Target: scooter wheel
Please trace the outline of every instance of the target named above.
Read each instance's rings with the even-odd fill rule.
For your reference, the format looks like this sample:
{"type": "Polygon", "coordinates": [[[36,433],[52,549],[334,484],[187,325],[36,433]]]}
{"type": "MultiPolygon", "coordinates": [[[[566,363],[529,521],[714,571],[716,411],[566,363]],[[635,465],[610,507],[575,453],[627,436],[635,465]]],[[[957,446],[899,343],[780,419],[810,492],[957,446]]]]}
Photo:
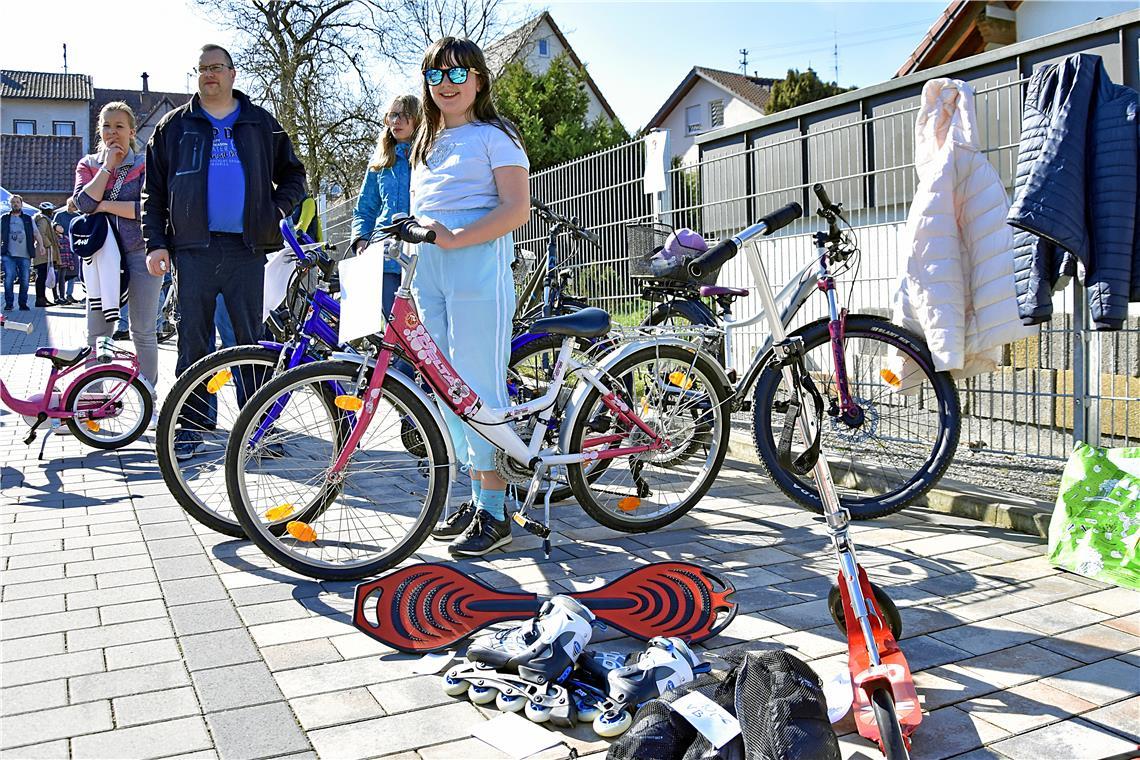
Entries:
{"type": "Polygon", "coordinates": [[[454,677],[449,673],[445,678],[444,690],[447,695],[454,697],[459,696],[467,692],[469,685],[467,681],[454,677]]]}
{"type": "Polygon", "coordinates": [[[475,684],[471,684],[468,688],[467,692],[469,698],[472,703],[482,705],[495,701],[499,693],[497,689],[490,687],[479,686],[475,684]]]}
{"type": "Polygon", "coordinates": [[[609,715],[605,713],[599,714],[593,721],[592,726],[595,733],[602,738],[608,738],[615,737],[623,733],[632,725],[633,715],[624,709],[615,714],[609,715]]]}
{"type": "MultiPolygon", "coordinates": [[[[875,602],[896,640],[901,639],[903,627],[900,614],[896,606],[884,590],[871,582],[871,587],[875,602]]],[[[841,592],[838,586],[833,585],[829,591],[828,600],[828,607],[833,620],[842,634],[846,635],[847,631],[841,592]]]]}
{"type": "Polygon", "coordinates": [[[871,695],[870,699],[874,715],[880,734],[880,747],[887,760],[909,760],[909,754],[906,746],[906,742],[899,722],[895,705],[891,693],[885,689],[877,689],[871,695]]]}
{"type": "Polygon", "coordinates": [[[543,723],[549,720],[551,716],[552,709],[548,707],[528,701],[525,706],[524,713],[527,719],[536,723],[543,723]]]}
{"type": "Polygon", "coordinates": [[[527,703],[527,699],[519,695],[512,695],[500,692],[495,699],[496,705],[499,710],[505,712],[518,712],[524,709],[527,703]]]}

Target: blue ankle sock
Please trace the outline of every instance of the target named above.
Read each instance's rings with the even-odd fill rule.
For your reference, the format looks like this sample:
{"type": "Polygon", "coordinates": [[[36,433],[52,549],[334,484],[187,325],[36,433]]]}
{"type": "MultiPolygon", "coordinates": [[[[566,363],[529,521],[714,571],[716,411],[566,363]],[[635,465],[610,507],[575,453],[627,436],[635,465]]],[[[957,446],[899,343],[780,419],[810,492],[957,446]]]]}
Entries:
{"type": "Polygon", "coordinates": [[[481,481],[473,478],[471,482],[472,496],[471,503],[475,506],[479,506],[482,490],[481,481]]]}
{"type": "Polygon", "coordinates": [[[505,490],[494,490],[483,488],[480,493],[478,504],[478,508],[487,512],[497,520],[502,520],[506,519],[505,508],[505,490]]]}

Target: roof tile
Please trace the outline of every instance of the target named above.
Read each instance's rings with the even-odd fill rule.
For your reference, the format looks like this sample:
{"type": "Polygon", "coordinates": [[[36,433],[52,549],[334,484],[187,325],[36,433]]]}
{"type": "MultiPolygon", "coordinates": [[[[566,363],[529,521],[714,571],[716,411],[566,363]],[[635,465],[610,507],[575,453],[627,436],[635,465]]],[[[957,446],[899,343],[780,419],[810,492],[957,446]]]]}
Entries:
{"type": "Polygon", "coordinates": [[[0,70],[0,98],[64,100],[76,100],[87,101],[93,98],[93,88],[91,76],[83,74],[71,74],[9,70],[0,70]]]}
{"type": "Polygon", "coordinates": [[[77,163],[83,155],[82,136],[28,135],[0,135],[0,164],[3,168],[2,182],[4,187],[13,193],[72,193],[77,163]]]}

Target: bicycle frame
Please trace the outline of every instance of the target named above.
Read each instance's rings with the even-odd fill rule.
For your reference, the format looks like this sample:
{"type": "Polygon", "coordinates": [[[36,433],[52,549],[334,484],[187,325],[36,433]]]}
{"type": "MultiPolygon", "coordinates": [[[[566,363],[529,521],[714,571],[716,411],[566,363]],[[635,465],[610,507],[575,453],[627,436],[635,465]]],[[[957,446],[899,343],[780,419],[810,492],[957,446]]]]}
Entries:
{"type": "MultiPolygon", "coordinates": [[[[335,477],[343,471],[376,411],[375,402],[379,395],[394,347],[401,348],[439,398],[482,437],[518,462],[528,466],[546,468],[601,459],[609,459],[661,449],[669,445],[626,404],[598,378],[597,373],[571,356],[575,338],[567,338],[562,345],[547,392],[541,397],[523,404],[498,408],[489,406],[465,383],[442,353],[420,319],[409,287],[419,254],[411,254],[401,262],[404,273],[382,341],[383,346],[364,394],[364,404],[344,446],[329,471],[330,477],[335,477]],[[635,426],[649,437],[650,444],[568,454],[549,454],[541,448],[567,372],[579,370],[579,377],[599,391],[603,403],[622,423],[635,426]],[[537,420],[530,443],[524,442],[509,423],[536,414],[537,420]]],[[[583,441],[583,449],[619,442],[625,436],[613,433],[583,441]]]]}
{"type": "MultiPolygon", "coordinates": [[[[102,398],[99,406],[92,409],[83,409],[76,413],[52,405],[52,398],[59,384],[61,399],[66,390],[94,373],[111,366],[128,367],[131,381],[139,377],[141,370],[136,357],[128,352],[115,350],[108,362],[99,361],[94,352],[84,361],[61,370],[53,366],[48,378],[43,394],[24,399],[12,395],[5,384],[0,379],[0,401],[17,414],[37,418],[41,413],[48,418],[63,419],[101,419],[112,415],[112,407],[125,393],[130,383],[125,384],[114,394],[102,398]],[[63,380],[74,374],[73,378],[63,384],[63,380]]],[[[144,377],[143,382],[153,394],[144,377]]]]}

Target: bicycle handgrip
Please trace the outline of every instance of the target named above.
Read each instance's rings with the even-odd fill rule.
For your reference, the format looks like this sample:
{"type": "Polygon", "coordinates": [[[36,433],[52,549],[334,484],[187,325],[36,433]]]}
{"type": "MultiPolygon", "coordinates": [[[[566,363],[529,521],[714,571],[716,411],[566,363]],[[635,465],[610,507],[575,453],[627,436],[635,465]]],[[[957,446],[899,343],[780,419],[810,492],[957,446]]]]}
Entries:
{"type": "Polygon", "coordinates": [[[595,232],[581,227],[580,231],[584,238],[589,242],[596,246],[600,246],[600,238],[595,232]]]}
{"type": "Polygon", "coordinates": [[[550,209],[542,202],[533,196],[531,196],[530,201],[532,206],[536,209],[547,213],[551,213],[550,209]]]}
{"type": "Polygon", "coordinates": [[[802,216],[803,212],[799,203],[792,202],[770,214],[762,218],[760,222],[765,224],[766,228],[763,233],[766,236],[786,226],[802,216]]]}
{"type": "Polygon", "coordinates": [[[430,243],[434,243],[436,236],[435,231],[410,222],[404,224],[400,232],[399,238],[403,241],[410,244],[430,243]]]}
{"type": "Polygon", "coordinates": [[[33,325],[30,323],[26,323],[4,320],[0,325],[4,330],[13,330],[29,334],[33,331],[33,325]]]}
{"type": "Polygon", "coordinates": [[[688,267],[689,274],[695,279],[699,279],[708,271],[721,265],[735,256],[738,252],[738,246],[731,237],[722,241],[712,249],[699,257],[689,262],[688,267]]]}
{"type": "Polygon", "coordinates": [[[831,209],[833,205],[829,196],[821,183],[815,183],[813,186],[813,190],[824,209],[831,209]]]}

